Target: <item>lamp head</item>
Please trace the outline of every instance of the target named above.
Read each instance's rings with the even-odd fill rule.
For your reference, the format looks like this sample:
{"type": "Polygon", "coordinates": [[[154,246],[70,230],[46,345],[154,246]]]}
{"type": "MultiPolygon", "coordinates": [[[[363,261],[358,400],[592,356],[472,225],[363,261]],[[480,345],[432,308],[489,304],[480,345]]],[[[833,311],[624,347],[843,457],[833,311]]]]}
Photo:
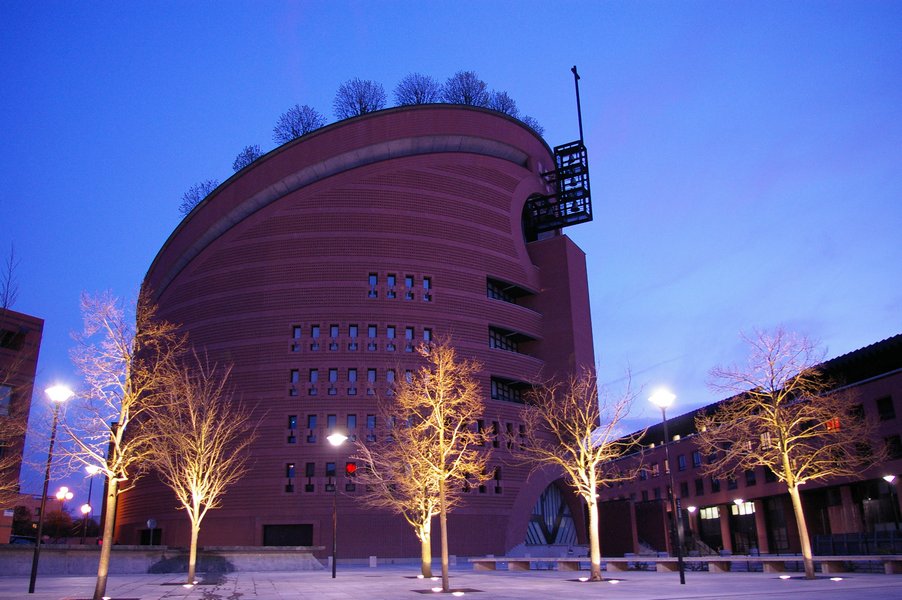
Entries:
{"type": "Polygon", "coordinates": [[[86,503],[80,507],[82,514],[86,515],[91,512],[92,508],[90,504],[86,503]]]}
{"type": "Polygon", "coordinates": [[[339,432],[335,432],[326,437],[330,444],[337,447],[344,443],[348,438],[347,436],[339,432]]]}
{"type": "Polygon", "coordinates": [[[661,409],[669,408],[672,404],[676,397],[676,396],[667,389],[661,388],[657,390],[649,397],[649,401],[651,402],[661,409]]]}
{"type": "Polygon", "coordinates": [[[86,472],[91,476],[96,475],[101,469],[99,466],[95,465],[87,465],[85,468],[86,472]]]}
{"type": "Polygon", "coordinates": [[[896,476],[891,474],[890,475],[886,475],[882,477],[887,483],[892,484],[893,484],[896,478],[896,476]]]}
{"type": "Polygon", "coordinates": [[[74,394],[72,390],[66,386],[62,385],[55,385],[46,389],[45,392],[52,401],[59,404],[64,402],[71,398],[74,394]]]}

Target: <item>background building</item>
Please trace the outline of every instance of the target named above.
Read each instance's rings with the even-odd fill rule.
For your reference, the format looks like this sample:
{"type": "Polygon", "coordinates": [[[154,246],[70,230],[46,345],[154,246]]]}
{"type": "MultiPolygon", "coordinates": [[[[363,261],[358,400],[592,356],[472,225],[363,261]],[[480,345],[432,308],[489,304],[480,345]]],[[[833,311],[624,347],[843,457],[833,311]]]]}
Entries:
{"type": "MultiPolygon", "coordinates": [[[[722,479],[701,474],[707,460],[695,446],[694,415],[705,408],[667,420],[672,440],[664,440],[662,424],[648,429],[644,441],[654,445],[641,451],[642,464],[646,467],[636,480],[601,490],[601,536],[605,554],[612,555],[648,550],[672,552],[664,443],[668,443],[676,496],[680,499],[687,548],[690,552],[775,553],[800,553],[798,529],[785,485],[777,482],[770,471],[759,467],[736,479],[722,479]]],[[[803,506],[815,554],[844,554],[902,552],[902,537],[898,488],[902,471],[902,405],[902,335],[898,335],[823,363],[820,367],[831,380],[842,382],[851,395],[851,402],[859,403],[865,415],[873,416],[879,423],[879,438],[873,443],[885,445],[889,452],[888,461],[865,470],[858,479],[841,478],[809,483],[802,488],[803,506]],[[884,480],[884,476],[896,475],[894,482],[884,480]]],[[[636,461],[638,455],[623,460],[636,461]]]]}
{"type": "MultiPolygon", "coordinates": [[[[43,328],[43,320],[38,318],[0,307],[0,477],[5,488],[18,482],[26,431],[43,328]]],[[[12,523],[13,505],[0,507],[4,511],[0,517],[0,544],[8,542],[12,523]]]]}
{"type": "MultiPolygon", "coordinates": [[[[352,445],[334,449],[324,438],[338,427],[356,440],[375,435],[376,404],[415,363],[417,343],[448,335],[462,355],[479,360],[487,410],[478,426],[494,432],[494,479],[474,490],[450,518],[450,552],[456,554],[504,553],[521,544],[573,543],[585,537],[582,509],[554,472],[540,471],[527,479],[528,469],[511,461],[508,441],[520,435],[522,395],[532,382],[594,363],[584,254],[558,229],[590,219],[585,151],[580,142],[553,149],[522,122],[490,110],[454,105],[421,105],[380,111],[332,124],[274,150],[230,178],[186,217],[158,253],[145,279],[165,319],[182,324],[192,343],[218,361],[234,364],[233,382],[239,398],[254,408],[261,422],[249,474],[227,493],[222,507],[205,518],[200,543],[205,545],[331,545],[332,486],[338,484],[339,540],[342,556],[419,556],[419,543],[402,518],[364,508],[352,481],[343,476],[352,445]]],[[[187,545],[190,527],[171,494],[151,477],[123,496],[114,537],[120,543],[148,543],[147,519],[155,519],[162,544],[187,545]]]]}

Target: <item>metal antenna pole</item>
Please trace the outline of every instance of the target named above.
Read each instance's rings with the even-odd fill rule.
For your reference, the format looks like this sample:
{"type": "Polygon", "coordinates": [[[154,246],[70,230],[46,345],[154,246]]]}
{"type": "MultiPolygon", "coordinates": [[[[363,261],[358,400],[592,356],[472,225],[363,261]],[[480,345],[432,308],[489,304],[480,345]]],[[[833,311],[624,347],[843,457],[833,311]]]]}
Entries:
{"type": "Polygon", "coordinates": [[[583,130],[581,112],[580,97],[579,92],[579,83],[580,77],[577,72],[577,68],[575,65],[570,69],[574,76],[576,94],[577,108],[579,129],[580,141],[581,145],[584,141],[583,130]]]}

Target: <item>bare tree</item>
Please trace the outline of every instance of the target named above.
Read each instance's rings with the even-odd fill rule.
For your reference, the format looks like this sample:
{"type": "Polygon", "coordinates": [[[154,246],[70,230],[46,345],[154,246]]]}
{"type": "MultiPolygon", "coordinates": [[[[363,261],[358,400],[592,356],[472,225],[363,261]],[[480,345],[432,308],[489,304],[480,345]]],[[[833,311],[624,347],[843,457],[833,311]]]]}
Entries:
{"type": "Polygon", "coordinates": [[[214,179],[209,179],[201,182],[191,187],[183,194],[181,203],[179,207],[179,211],[182,216],[185,216],[191,212],[195,206],[205,199],[207,196],[219,186],[219,182],[214,179]]]}
{"type": "Polygon", "coordinates": [[[147,424],[155,438],[150,457],[154,467],[168,487],[172,489],[189,518],[191,526],[187,583],[194,583],[197,554],[197,544],[202,522],[208,511],[219,508],[226,490],[247,472],[248,448],[257,436],[249,412],[233,396],[227,384],[231,368],[220,368],[195,355],[193,365],[184,365],[177,369],[167,383],[164,394],[165,401],[151,411],[152,415],[147,424]]]}
{"type": "Polygon", "coordinates": [[[280,116],[273,130],[273,141],[280,145],[286,143],[322,127],[326,124],[325,116],[309,105],[296,105],[280,116]]]}
{"type": "Polygon", "coordinates": [[[152,448],[157,441],[152,430],[144,425],[151,409],[165,400],[161,387],[168,380],[184,344],[176,325],[158,319],[148,292],[139,294],[132,320],[115,297],[108,293],[92,296],[83,294],[81,304],[84,322],[84,332],[75,336],[78,345],[72,351],[73,362],[84,377],[83,404],[73,419],[62,424],[63,431],[71,442],[62,454],[72,468],[79,470],[90,465],[98,467],[107,480],[102,544],[94,600],[101,600],[105,594],[113,536],[114,519],[118,495],[130,488],[148,467],[152,448]]]}
{"type": "Polygon", "coordinates": [[[417,73],[411,73],[406,76],[399,82],[394,91],[395,98],[398,105],[402,106],[435,103],[440,101],[442,96],[442,87],[440,83],[430,76],[417,73]]]}
{"type": "Polygon", "coordinates": [[[600,397],[594,372],[589,368],[563,381],[557,381],[538,386],[529,394],[527,405],[522,412],[525,434],[519,454],[534,464],[536,469],[551,466],[561,470],[574,490],[587,504],[589,519],[589,538],[591,569],[590,580],[601,581],[601,564],[597,491],[600,486],[606,486],[635,477],[635,471],[624,472],[613,466],[613,462],[637,450],[639,437],[645,432],[624,436],[619,423],[627,414],[636,395],[629,390],[615,398],[604,392],[600,397]]]}
{"type": "MultiPolygon", "coordinates": [[[[432,557],[431,537],[432,518],[440,513],[439,479],[430,467],[430,461],[423,461],[420,454],[428,454],[432,448],[422,448],[422,440],[416,436],[417,431],[404,425],[404,420],[394,416],[389,405],[383,404],[380,408],[380,422],[385,424],[400,423],[397,427],[384,428],[379,437],[366,443],[358,440],[354,457],[360,464],[357,473],[358,482],[364,486],[363,502],[372,508],[385,509],[400,515],[410,524],[421,544],[421,572],[424,577],[432,577],[431,563],[432,557]]],[[[454,506],[460,497],[459,488],[451,486],[446,496],[448,507],[454,506]]]]}
{"type": "Polygon", "coordinates": [[[249,145],[244,147],[240,153],[236,157],[233,163],[232,167],[235,172],[238,172],[258,159],[263,153],[259,145],[249,145]]]}
{"type": "Polygon", "coordinates": [[[16,258],[14,245],[11,244],[9,254],[3,264],[0,274],[0,310],[4,310],[11,309],[17,300],[18,294],[18,284],[16,276],[16,271],[20,261],[16,258]]]}
{"type": "Polygon", "coordinates": [[[382,85],[372,80],[362,80],[357,77],[342,84],[339,88],[333,102],[334,113],[337,119],[344,119],[365,114],[384,108],[386,100],[385,92],[382,85]]]}
{"type": "Polygon", "coordinates": [[[474,71],[460,71],[448,78],[443,88],[443,98],[444,102],[482,107],[488,107],[490,98],[486,83],[480,79],[474,71]]]}
{"type": "Polygon", "coordinates": [[[522,117],[521,121],[530,128],[534,131],[540,136],[544,136],[544,129],[541,125],[536,119],[532,117],[527,115],[527,116],[522,117]]]}
{"type": "Polygon", "coordinates": [[[515,118],[519,118],[519,111],[514,100],[506,92],[502,91],[501,92],[493,91],[490,97],[488,107],[499,112],[501,112],[515,118]]]}
{"type": "Polygon", "coordinates": [[[750,348],[747,364],[740,367],[719,367],[712,370],[713,387],[736,395],[719,404],[712,414],[703,414],[696,417],[697,443],[701,451],[718,458],[706,468],[707,472],[731,477],[759,466],[767,468],[787,486],[798,527],[806,577],[814,578],[814,566],[799,486],[807,482],[842,476],[855,476],[864,467],[881,460],[880,449],[863,451],[871,440],[872,424],[860,415],[843,393],[830,391],[836,387],[817,366],[822,355],[809,338],[777,329],[772,335],[763,331],[743,338],[750,348]]]}
{"type": "MultiPolygon", "coordinates": [[[[22,456],[21,452],[26,428],[26,415],[16,413],[16,404],[12,398],[13,388],[0,380],[0,510],[6,510],[14,507],[19,497],[19,472],[22,456]]],[[[5,374],[0,371],[0,379],[5,374]]]]}
{"type": "Polygon", "coordinates": [[[425,360],[425,364],[397,385],[395,397],[396,422],[405,440],[414,440],[410,447],[411,455],[411,466],[424,471],[425,481],[437,480],[441,542],[442,588],[445,592],[449,591],[448,567],[447,514],[452,504],[450,487],[462,487],[469,481],[483,481],[487,479],[486,468],[490,453],[481,447],[486,438],[485,433],[475,430],[474,426],[484,407],[476,374],[482,366],[471,360],[460,359],[448,338],[434,345],[421,345],[417,351],[425,360]]]}

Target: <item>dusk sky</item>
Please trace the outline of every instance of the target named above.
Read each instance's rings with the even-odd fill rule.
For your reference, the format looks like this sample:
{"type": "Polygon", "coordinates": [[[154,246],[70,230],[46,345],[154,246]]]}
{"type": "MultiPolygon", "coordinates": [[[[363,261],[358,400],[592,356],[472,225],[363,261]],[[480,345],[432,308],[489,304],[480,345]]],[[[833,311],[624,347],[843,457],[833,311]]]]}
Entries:
{"type": "MultiPolygon", "coordinates": [[[[720,399],[706,384],[711,367],[743,358],[739,332],[782,325],[820,340],[829,359],[902,332],[902,2],[857,0],[841,2],[534,2],[274,2],[33,2],[1,0],[0,10],[0,184],[1,256],[15,245],[19,297],[13,309],[45,319],[31,425],[38,426],[47,403],[42,389],[56,382],[80,385],[68,356],[72,332],[80,329],[79,295],[107,290],[133,299],[153,257],[179,222],[180,197],[191,186],[205,179],[227,180],[236,154],[249,143],[272,150],[272,129],[279,115],[295,104],[311,104],[331,120],[334,91],[354,76],[383,83],[390,103],[395,84],[411,71],[443,80],[459,70],[474,70],[492,89],[507,91],[522,111],[540,121],[550,146],[578,139],[572,64],[579,67],[586,147],[589,151],[594,221],[565,231],[587,254],[596,358],[600,381],[618,389],[628,368],[637,387],[668,386],[677,396],[674,415],[720,399]]],[[[643,394],[633,412],[637,425],[660,418],[643,394]]],[[[38,493],[40,478],[29,475],[23,491],[38,493]]]]}

